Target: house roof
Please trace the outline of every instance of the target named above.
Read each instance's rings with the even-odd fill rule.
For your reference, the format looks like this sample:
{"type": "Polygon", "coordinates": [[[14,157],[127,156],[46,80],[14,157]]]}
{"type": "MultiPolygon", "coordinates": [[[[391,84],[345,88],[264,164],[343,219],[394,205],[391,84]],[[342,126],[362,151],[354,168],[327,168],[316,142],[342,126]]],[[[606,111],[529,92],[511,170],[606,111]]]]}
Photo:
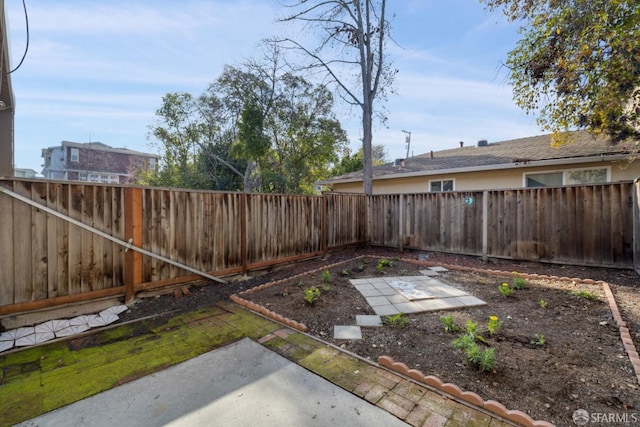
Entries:
{"type": "MultiPolygon", "coordinates": [[[[585,162],[597,159],[617,159],[627,157],[632,150],[630,144],[620,143],[615,145],[605,138],[597,138],[585,131],[576,131],[571,134],[573,142],[557,147],[552,147],[550,134],[491,143],[484,146],[468,146],[427,153],[405,159],[403,167],[392,162],[373,168],[373,178],[378,179],[466,172],[536,166],[585,162]]],[[[363,181],[363,172],[359,171],[322,181],[320,184],[363,181]]]]}

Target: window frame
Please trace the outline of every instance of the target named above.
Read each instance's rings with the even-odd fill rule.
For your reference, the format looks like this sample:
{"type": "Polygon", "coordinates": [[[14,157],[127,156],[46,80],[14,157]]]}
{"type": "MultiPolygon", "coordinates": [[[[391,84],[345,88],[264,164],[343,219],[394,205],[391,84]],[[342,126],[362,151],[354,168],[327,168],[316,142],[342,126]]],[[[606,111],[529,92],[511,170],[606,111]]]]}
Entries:
{"type": "Polygon", "coordinates": [[[455,191],[456,185],[455,178],[448,178],[444,179],[437,179],[429,180],[428,185],[428,191],[431,192],[436,193],[447,192],[451,192],[455,191]],[[443,190],[442,188],[444,187],[444,183],[450,181],[452,186],[452,190],[443,190]],[[440,184],[440,190],[432,190],[432,184],[439,182],[440,184]]]}
{"type": "Polygon", "coordinates": [[[79,155],[80,151],[79,148],[70,148],[70,162],[79,163],[79,155]]]}
{"type": "Polygon", "coordinates": [[[609,183],[611,182],[611,166],[604,166],[598,166],[578,168],[562,169],[557,169],[545,171],[531,172],[524,172],[522,182],[523,188],[546,188],[544,187],[531,187],[527,186],[528,177],[537,175],[554,174],[561,174],[561,186],[576,185],[593,185],[609,183]],[[606,173],[605,182],[595,182],[583,184],[566,184],[570,173],[580,171],[600,170],[604,169],[606,173]]]}

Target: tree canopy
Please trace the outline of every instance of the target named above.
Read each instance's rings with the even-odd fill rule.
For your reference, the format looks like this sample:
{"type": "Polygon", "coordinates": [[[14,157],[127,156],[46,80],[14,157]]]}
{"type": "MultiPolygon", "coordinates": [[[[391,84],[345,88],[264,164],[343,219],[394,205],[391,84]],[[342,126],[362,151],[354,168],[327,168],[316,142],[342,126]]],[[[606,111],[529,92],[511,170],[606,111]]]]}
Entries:
{"type": "Polygon", "coordinates": [[[187,93],[171,93],[163,97],[163,103],[156,113],[157,122],[151,126],[149,136],[160,148],[162,153],[159,170],[144,172],[139,178],[138,183],[153,185],[220,190],[235,190],[289,193],[312,193],[315,189],[313,183],[329,176],[331,166],[338,161],[338,154],[346,145],[346,134],[333,113],[333,96],[325,86],[312,84],[300,76],[281,70],[277,56],[264,63],[251,62],[240,68],[227,66],[219,78],[197,99],[187,93]]]}
{"type": "Polygon", "coordinates": [[[606,134],[615,141],[640,137],[640,3],[636,0],[482,0],[490,10],[501,9],[509,20],[523,23],[520,29],[522,37],[508,56],[506,65],[510,70],[515,102],[526,111],[539,113],[538,121],[542,128],[554,133],[554,140],[559,143],[565,142],[563,130],[585,129],[597,134],[606,134]]]}

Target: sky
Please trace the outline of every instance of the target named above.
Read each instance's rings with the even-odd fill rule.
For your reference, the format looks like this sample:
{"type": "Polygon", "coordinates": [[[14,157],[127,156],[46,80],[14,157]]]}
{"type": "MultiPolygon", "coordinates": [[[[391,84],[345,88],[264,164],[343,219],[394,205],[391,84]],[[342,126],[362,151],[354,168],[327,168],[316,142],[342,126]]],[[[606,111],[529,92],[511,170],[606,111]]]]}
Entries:
{"type": "MultiPolygon", "coordinates": [[[[248,59],[260,57],[259,41],[283,33],[283,25],[276,20],[287,13],[281,2],[274,0],[57,0],[27,0],[29,47],[23,62],[11,75],[15,100],[15,167],[42,170],[41,148],[59,146],[62,140],[77,142],[101,142],[111,146],[153,153],[158,150],[147,135],[165,93],[183,91],[198,96],[220,75],[225,65],[239,66],[248,59]]],[[[500,65],[518,40],[517,25],[508,22],[498,13],[487,12],[478,0],[394,0],[388,4],[394,42],[389,45],[389,58],[398,71],[395,90],[384,105],[388,123],[375,125],[373,143],[384,145],[390,161],[407,156],[406,131],[411,132],[409,156],[458,147],[460,141],[472,146],[482,139],[493,142],[542,134],[531,115],[527,115],[514,104],[506,70],[500,65]]],[[[21,0],[5,0],[9,29],[11,68],[17,67],[25,51],[26,41],[25,17],[21,0]]],[[[351,149],[358,150],[362,133],[358,111],[339,108],[338,118],[348,133],[351,149]]]]}

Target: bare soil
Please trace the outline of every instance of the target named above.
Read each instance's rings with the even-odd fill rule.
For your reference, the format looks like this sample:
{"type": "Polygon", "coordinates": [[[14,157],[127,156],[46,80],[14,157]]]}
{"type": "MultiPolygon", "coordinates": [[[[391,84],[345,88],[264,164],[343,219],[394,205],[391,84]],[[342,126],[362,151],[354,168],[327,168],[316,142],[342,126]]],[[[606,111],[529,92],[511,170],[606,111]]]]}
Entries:
{"type": "Polygon", "coordinates": [[[189,295],[179,298],[169,295],[143,300],[128,312],[121,315],[122,321],[159,313],[169,314],[211,304],[262,284],[278,281],[274,286],[241,295],[246,299],[263,305],[277,313],[306,325],[309,333],[375,362],[379,356],[388,355],[412,368],[478,394],[485,400],[497,400],[508,408],[522,410],[535,419],[545,420],[558,425],[573,425],[572,413],[579,408],[592,413],[636,414],[640,412],[640,390],[632,366],[624,349],[601,285],[546,278],[527,280],[525,289],[515,291],[507,298],[497,290],[502,282],[513,283],[513,276],[456,269],[440,275],[438,280],[464,290],[485,301],[488,305],[457,310],[406,315],[409,323],[403,327],[363,328],[363,340],[334,340],[333,333],[334,325],[355,325],[355,315],[375,314],[362,296],[350,283],[351,278],[418,275],[428,265],[444,265],[606,281],[610,286],[637,347],[640,341],[640,278],[632,271],[497,260],[485,262],[479,258],[437,253],[402,253],[383,249],[369,248],[330,254],[326,259],[317,259],[267,271],[260,275],[223,285],[198,286],[207,282],[195,283],[189,287],[189,295]],[[497,357],[494,369],[485,372],[465,362],[463,353],[452,346],[452,341],[462,333],[447,332],[439,318],[450,315],[463,330],[467,321],[477,322],[483,341],[477,341],[482,349],[493,348],[497,357]],[[310,285],[323,289],[318,300],[311,305],[303,298],[310,285]],[[488,316],[497,316],[503,324],[494,336],[487,333],[488,316]],[[393,263],[379,271],[377,264],[379,259],[388,259],[393,263]],[[583,290],[597,297],[593,300],[573,295],[583,290]],[[420,261],[422,266],[402,260],[420,261]],[[329,270],[330,280],[322,274],[329,270]]]}

